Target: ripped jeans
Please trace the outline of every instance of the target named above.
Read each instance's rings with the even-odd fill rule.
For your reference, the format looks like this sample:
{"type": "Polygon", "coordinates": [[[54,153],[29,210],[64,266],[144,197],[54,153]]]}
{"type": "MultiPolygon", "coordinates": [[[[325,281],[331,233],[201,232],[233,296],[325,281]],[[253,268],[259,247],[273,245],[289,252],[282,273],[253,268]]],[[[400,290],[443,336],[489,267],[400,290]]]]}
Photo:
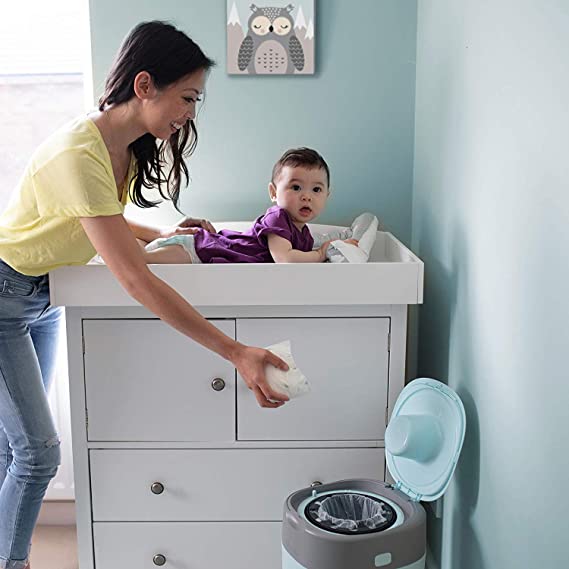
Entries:
{"type": "Polygon", "coordinates": [[[60,444],[47,399],[47,391],[53,376],[56,342],[61,316],[61,309],[49,306],[49,284],[47,275],[32,278],[19,273],[0,260],[0,569],[23,569],[27,566],[32,534],[39,514],[41,504],[49,483],[56,473],[60,462],[60,444]]]}

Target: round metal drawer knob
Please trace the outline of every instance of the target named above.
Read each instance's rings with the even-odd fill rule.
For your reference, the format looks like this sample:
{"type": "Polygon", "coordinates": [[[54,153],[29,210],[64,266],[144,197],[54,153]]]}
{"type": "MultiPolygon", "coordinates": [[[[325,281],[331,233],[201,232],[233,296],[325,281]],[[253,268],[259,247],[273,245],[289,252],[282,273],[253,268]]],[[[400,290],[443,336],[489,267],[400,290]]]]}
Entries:
{"type": "Polygon", "coordinates": [[[322,483],[321,481],[313,481],[310,486],[313,487],[319,486],[323,484],[322,483]]]}
{"type": "Polygon", "coordinates": [[[225,387],[226,385],[224,380],[220,378],[215,378],[212,382],[212,388],[216,391],[222,391],[225,387]]]}
{"type": "Polygon", "coordinates": [[[164,486],[160,482],[156,482],[151,485],[151,489],[152,493],[158,495],[164,492],[164,486]]]}
{"type": "Polygon", "coordinates": [[[153,563],[158,566],[162,566],[166,564],[166,558],[165,556],[161,554],[156,554],[153,559],[153,563]]]}

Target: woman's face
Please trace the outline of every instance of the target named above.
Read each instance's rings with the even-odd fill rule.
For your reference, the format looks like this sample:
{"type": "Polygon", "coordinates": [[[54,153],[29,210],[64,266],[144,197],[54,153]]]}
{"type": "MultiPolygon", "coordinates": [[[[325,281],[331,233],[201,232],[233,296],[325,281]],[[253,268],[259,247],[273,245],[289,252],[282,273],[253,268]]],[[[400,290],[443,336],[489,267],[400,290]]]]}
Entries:
{"type": "Polygon", "coordinates": [[[155,88],[154,96],[148,99],[145,111],[145,121],[148,131],[157,138],[167,140],[189,120],[195,119],[197,103],[201,100],[206,79],[206,70],[202,69],[182,78],[176,82],[161,89],[155,88]]]}

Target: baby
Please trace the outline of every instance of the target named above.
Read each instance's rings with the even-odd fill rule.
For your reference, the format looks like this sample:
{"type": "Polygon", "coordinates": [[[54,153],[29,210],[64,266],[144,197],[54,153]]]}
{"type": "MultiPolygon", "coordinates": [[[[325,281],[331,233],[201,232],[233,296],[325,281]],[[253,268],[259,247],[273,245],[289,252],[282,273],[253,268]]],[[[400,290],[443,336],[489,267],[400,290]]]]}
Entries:
{"type": "MultiPolygon", "coordinates": [[[[257,218],[251,228],[243,232],[224,230],[216,234],[200,228],[195,233],[157,239],[145,245],[145,256],[148,263],[285,263],[324,262],[327,258],[327,249],[332,240],[327,240],[314,249],[314,240],[306,224],[315,219],[324,209],[329,196],[330,172],[327,164],[317,152],[308,148],[299,148],[286,151],[273,167],[272,178],[268,188],[271,201],[275,204],[261,216],[257,218]]],[[[357,247],[358,241],[353,239],[341,239],[346,243],[357,247]]]]}

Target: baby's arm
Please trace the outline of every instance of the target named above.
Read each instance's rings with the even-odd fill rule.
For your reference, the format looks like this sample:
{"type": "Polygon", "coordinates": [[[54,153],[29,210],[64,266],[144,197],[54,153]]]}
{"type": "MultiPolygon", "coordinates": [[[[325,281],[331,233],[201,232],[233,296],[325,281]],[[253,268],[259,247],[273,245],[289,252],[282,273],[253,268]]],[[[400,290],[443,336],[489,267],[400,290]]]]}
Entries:
{"type": "MultiPolygon", "coordinates": [[[[274,234],[268,234],[268,244],[271,255],[276,263],[304,263],[310,262],[317,263],[326,261],[326,252],[331,240],[324,242],[319,248],[309,252],[304,252],[299,250],[293,249],[290,241],[274,234]]],[[[358,246],[358,241],[353,239],[346,239],[345,242],[358,246]]]]}
{"type": "Polygon", "coordinates": [[[317,263],[325,261],[326,257],[326,249],[329,242],[324,243],[320,248],[309,252],[304,252],[299,250],[293,249],[291,242],[286,239],[275,234],[268,234],[268,244],[271,255],[276,263],[306,263],[310,262],[317,263]]]}

